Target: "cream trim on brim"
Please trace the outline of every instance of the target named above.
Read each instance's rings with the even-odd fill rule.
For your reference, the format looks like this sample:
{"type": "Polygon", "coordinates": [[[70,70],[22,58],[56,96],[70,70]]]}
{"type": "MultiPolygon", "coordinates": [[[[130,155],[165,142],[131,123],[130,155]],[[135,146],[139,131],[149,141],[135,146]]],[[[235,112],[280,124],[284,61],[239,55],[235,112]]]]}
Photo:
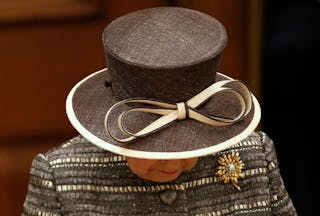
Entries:
{"type": "MultiPolygon", "coordinates": [[[[66,104],[66,112],[69,119],[74,128],[85,138],[89,141],[98,146],[104,149],[117,154],[126,156],[130,157],[150,159],[179,159],[192,158],[206,155],[218,152],[229,148],[244,139],[252,133],[258,125],[260,121],[261,115],[261,111],[260,106],[257,100],[252,93],[252,99],[254,106],[254,113],[253,118],[249,125],[239,134],[219,144],[209,147],[190,151],[178,152],[150,152],[134,150],[128,149],[111,144],[97,137],[88,130],[80,123],[75,114],[72,103],[74,94],[78,87],[92,77],[107,70],[108,69],[104,68],[86,77],[75,85],[70,92],[67,97],[66,104]]],[[[233,79],[223,74],[219,73],[219,75],[226,77],[228,79],[233,79]]]]}

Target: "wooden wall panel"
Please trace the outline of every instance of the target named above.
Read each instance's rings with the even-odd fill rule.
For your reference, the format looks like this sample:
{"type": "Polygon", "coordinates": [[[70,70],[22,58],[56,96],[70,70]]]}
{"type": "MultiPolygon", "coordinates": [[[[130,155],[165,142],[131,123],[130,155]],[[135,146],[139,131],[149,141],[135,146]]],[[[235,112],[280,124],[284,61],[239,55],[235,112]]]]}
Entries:
{"type": "Polygon", "coordinates": [[[88,1],[78,0],[54,0],[56,1],[48,0],[27,0],[29,1],[21,0],[9,0],[5,1],[0,1],[0,23],[9,22],[23,22],[33,20],[49,20],[56,19],[75,18],[79,18],[95,16],[103,12],[104,0],[92,0],[88,1]]]}
{"type": "Polygon", "coordinates": [[[0,126],[1,130],[0,139],[9,139],[13,137],[19,137],[43,135],[58,134],[67,134],[73,131],[66,118],[64,104],[68,92],[75,83],[86,75],[105,66],[101,38],[101,32],[106,23],[102,21],[99,22],[89,22],[76,24],[59,24],[26,26],[1,29],[0,37],[1,81],[0,79],[1,117],[0,126]]]}

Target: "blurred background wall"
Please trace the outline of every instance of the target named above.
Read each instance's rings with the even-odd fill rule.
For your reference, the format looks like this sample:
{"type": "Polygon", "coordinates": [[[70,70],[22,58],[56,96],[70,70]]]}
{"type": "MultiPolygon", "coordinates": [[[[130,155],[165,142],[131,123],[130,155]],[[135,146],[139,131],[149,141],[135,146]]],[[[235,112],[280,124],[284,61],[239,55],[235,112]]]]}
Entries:
{"type": "MultiPolygon", "coordinates": [[[[94,0],[90,1],[76,0],[44,0],[40,1],[32,0],[2,0],[0,4],[0,150],[0,215],[20,215],[23,203],[27,190],[29,171],[33,157],[38,153],[45,152],[77,134],[68,121],[65,112],[65,100],[68,93],[75,83],[90,73],[105,67],[101,36],[104,27],[112,20],[128,12],[140,9],[157,6],[178,6],[192,8],[209,14],[215,17],[223,23],[227,29],[229,41],[224,53],[220,70],[224,73],[238,79],[244,80],[262,103],[262,110],[266,109],[260,128],[266,129],[276,141],[276,146],[280,146],[279,157],[288,190],[299,212],[307,212],[305,203],[309,203],[306,188],[300,189],[298,181],[302,178],[297,168],[302,169],[306,162],[300,163],[298,155],[299,149],[298,144],[293,141],[287,142],[285,137],[292,135],[290,130],[285,130],[283,138],[278,119],[283,115],[277,108],[282,107],[285,113],[285,104],[268,107],[268,103],[274,105],[272,98],[277,92],[267,87],[273,86],[275,74],[270,73],[281,61],[274,63],[272,59],[277,58],[277,50],[272,49],[275,45],[270,42],[277,20],[271,18],[275,15],[276,1],[251,0],[234,0],[230,1],[208,0],[161,0],[134,0],[120,1],[94,0]],[[287,158],[287,148],[294,152],[287,158]],[[274,20],[266,22],[266,18],[274,20]],[[269,78],[263,74],[270,74],[269,78]]],[[[308,173],[304,172],[305,184],[308,179],[308,173]]],[[[282,97],[278,96],[278,103],[283,103],[282,97]]]]}
{"type": "Polygon", "coordinates": [[[314,180],[315,174],[315,170],[318,170],[319,156],[318,146],[319,142],[318,136],[319,108],[318,102],[319,96],[319,79],[317,77],[319,72],[320,28],[320,1],[314,0],[299,0],[283,1],[270,0],[265,1],[263,25],[263,43],[261,51],[262,60],[261,63],[261,84],[263,103],[263,115],[262,122],[264,131],[266,131],[276,144],[279,161],[282,167],[282,174],[285,181],[287,189],[290,193],[300,215],[318,215],[319,210],[317,206],[319,202],[317,190],[317,184],[318,180],[314,180]]]}

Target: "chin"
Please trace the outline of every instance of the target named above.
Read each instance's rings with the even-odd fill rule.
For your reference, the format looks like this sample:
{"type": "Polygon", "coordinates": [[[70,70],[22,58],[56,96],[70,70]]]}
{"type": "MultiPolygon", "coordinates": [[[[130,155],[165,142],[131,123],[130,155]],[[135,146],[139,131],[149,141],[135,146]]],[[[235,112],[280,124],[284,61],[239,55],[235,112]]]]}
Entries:
{"type": "Polygon", "coordinates": [[[149,179],[151,181],[158,183],[163,183],[172,181],[176,179],[181,175],[179,174],[177,174],[173,176],[166,176],[160,177],[149,179]]]}

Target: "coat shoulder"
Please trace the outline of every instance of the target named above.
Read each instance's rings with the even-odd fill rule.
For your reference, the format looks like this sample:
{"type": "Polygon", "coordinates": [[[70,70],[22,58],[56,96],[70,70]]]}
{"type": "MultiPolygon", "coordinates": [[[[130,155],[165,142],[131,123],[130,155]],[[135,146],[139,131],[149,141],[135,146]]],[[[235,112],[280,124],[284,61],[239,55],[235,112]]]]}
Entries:
{"type": "Polygon", "coordinates": [[[80,135],[77,136],[72,138],[64,142],[60,145],[50,150],[44,154],[42,155],[47,158],[47,159],[51,165],[54,164],[55,161],[60,163],[64,161],[67,162],[72,162],[72,161],[76,162],[87,161],[83,158],[93,158],[92,161],[95,158],[108,157],[118,157],[122,159],[124,158],[115,154],[111,152],[105,150],[93,144],[80,135]]]}

